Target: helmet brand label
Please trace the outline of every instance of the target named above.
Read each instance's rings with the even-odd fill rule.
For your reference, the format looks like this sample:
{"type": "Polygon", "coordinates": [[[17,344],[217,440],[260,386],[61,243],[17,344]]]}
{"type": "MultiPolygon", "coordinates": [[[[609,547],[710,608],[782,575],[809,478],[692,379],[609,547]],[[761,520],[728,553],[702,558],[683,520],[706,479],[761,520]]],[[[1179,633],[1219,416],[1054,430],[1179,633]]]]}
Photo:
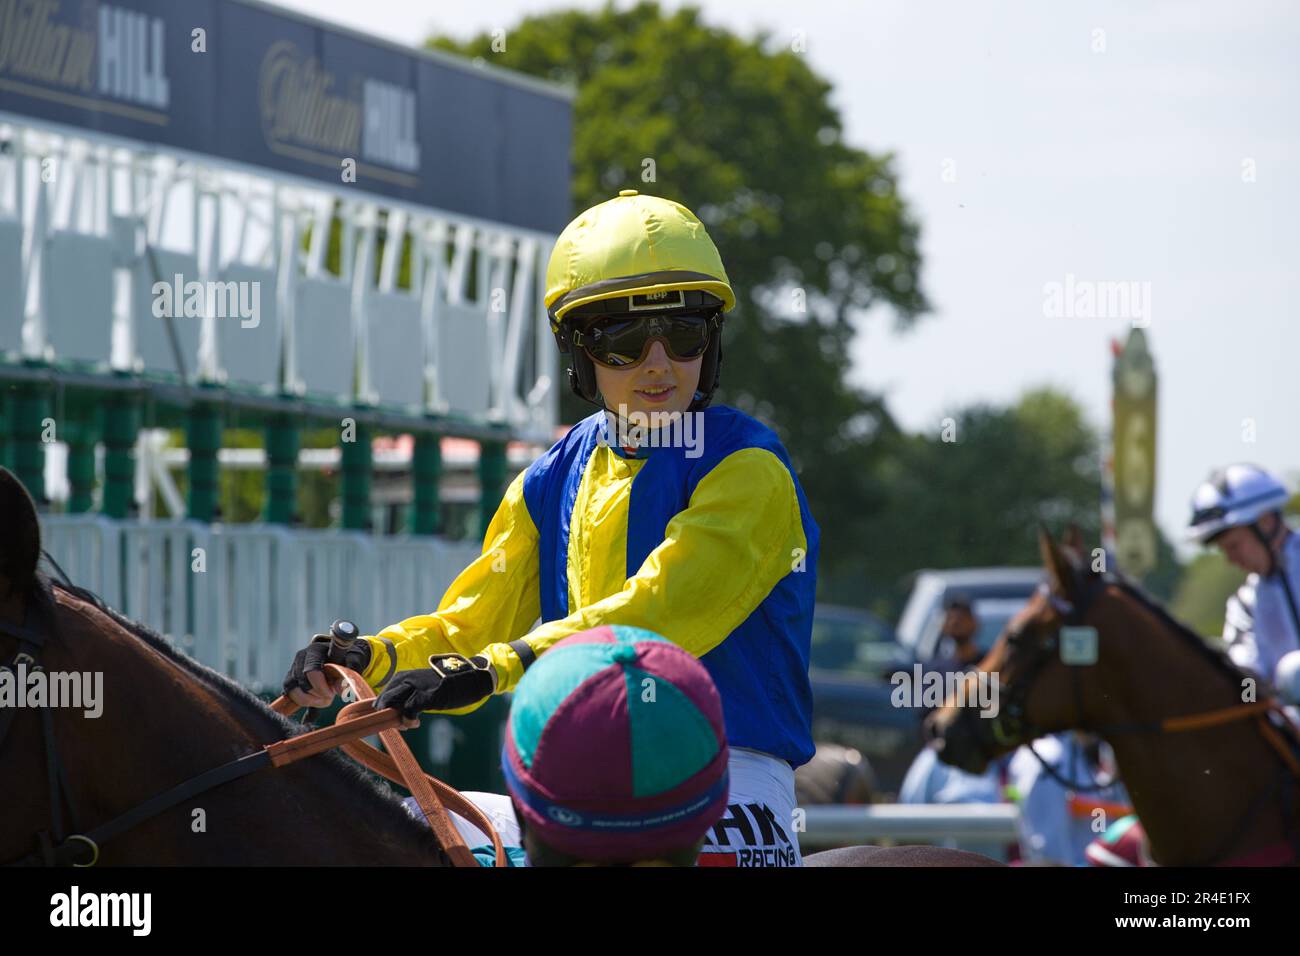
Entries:
{"type": "Polygon", "coordinates": [[[685,307],[685,298],[682,290],[665,290],[648,293],[633,294],[629,306],[629,311],[635,311],[647,309],[660,309],[680,307],[685,307]]]}

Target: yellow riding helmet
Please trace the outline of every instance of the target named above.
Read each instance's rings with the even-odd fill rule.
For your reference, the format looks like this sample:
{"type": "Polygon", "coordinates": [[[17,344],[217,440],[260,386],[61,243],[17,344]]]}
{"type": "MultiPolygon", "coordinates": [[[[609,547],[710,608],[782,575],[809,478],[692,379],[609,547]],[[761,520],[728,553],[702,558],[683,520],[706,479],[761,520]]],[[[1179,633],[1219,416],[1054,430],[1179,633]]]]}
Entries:
{"type": "Polygon", "coordinates": [[[735,307],[735,297],[717,249],[700,220],[686,207],[665,198],[639,195],[636,190],[621,190],[618,197],[589,208],[572,221],[559,236],[548,263],[544,301],[554,332],[571,309],[605,299],[650,296],[676,290],[701,290],[719,298],[725,313],[735,307]]]}

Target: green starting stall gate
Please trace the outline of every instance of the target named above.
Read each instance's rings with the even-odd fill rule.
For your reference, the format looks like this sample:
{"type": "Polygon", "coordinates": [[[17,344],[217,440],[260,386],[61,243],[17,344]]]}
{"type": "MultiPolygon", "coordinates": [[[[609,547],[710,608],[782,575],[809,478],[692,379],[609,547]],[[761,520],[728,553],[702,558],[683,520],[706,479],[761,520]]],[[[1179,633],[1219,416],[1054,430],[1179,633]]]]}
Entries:
{"type": "MultiPolygon", "coordinates": [[[[71,564],[70,572],[207,663],[266,693],[311,628],[325,628],[335,592],[373,618],[356,621],[365,632],[433,607],[472,548],[448,546],[439,537],[444,437],[477,441],[480,526],[484,531],[508,481],[507,443],[550,444],[558,418],[557,359],[541,302],[545,258],[568,213],[572,91],[441,54],[392,45],[246,0],[195,0],[183,10],[142,0],[116,0],[92,23],[66,4],[22,25],[0,69],[0,455],[41,504],[48,545],[71,564]],[[218,492],[223,435],[233,427],[263,434],[265,507],[260,524],[238,527],[219,523],[218,492]],[[296,529],[301,435],[320,427],[338,430],[340,505],[335,532],[296,529]],[[409,535],[381,536],[371,529],[374,439],[412,435],[409,535]],[[183,431],[188,456],[182,515],[141,519],[136,510],[152,485],[140,442],[153,428],[183,431]],[[217,577],[183,573],[197,547],[213,562],[217,577]],[[51,502],[46,478],[54,475],[67,492],[51,502]],[[78,42],[44,42],[52,29],[78,42]]],[[[498,698],[471,716],[425,721],[415,748],[428,769],[467,789],[496,787],[504,702],[498,698]]]]}

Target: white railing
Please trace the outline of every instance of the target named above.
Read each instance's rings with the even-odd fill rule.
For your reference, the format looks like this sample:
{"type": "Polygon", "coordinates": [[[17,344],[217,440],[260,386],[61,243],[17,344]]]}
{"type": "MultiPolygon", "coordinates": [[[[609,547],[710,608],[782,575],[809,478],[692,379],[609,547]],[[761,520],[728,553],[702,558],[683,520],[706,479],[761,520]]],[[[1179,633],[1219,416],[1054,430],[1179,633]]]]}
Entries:
{"type": "Polygon", "coordinates": [[[184,521],[119,521],[92,515],[62,515],[43,519],[45,547],[74,583],[94,591],[109,605],[164,635],[178,648],[256,691],[277,690],[294,651],[337,618],[351,619],[367,634],[409,616],[434,609],[451,581],[480,551],[475,543],[408,537],[381,538],[358,532],[301,530],[262,525],[226,526],[184,521]]]}
{"type": "Polygon", "coordinates": [[[800,844],[805,851],[844,846],[881,843],[927,843],[951,845],[1002,858],[1004,845],[1018,840],[1019,807],[1013,803],[997,804],[924,805],[920,804],[820,805],[806,807],[805,830],[800,835],[800,844]]]}

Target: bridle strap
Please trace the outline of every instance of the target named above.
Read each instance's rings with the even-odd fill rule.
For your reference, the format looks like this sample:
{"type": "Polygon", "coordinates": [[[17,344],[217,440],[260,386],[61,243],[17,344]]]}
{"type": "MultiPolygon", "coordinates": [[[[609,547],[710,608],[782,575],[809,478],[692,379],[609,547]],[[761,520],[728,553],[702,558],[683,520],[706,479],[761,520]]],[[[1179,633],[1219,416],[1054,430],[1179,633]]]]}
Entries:
{"type": "MultiPolygon", "coordinates": [[[[79,829],[78,815],[68,782],[65,768],[60,760],[54,733],[52,714],[48,707],[41,707],[40,715],[48,790],[50,797],[50,813],[52,840],[46,838],[42,845],[47,854],[53,843],[64,842],[63,809],[65,802],[73,830],[79,829]]],[[[26,665],[32,672],[44,670],[40,657],[45,645],[45,635],[37,625],[41,612],[36,600],[28,600],[22,626],[0,621],[0,633],[16,638],[18,646],[14,658],[3,668],[16,674],[19,665],[26,665]]],[[[18,708],[5,708],[0,714],[0,747],[2,747],[17,714],[18,708]]]]}
{"type": "Polygon", "coordinates": [[[1115,786],[1121,782],[1117,774],[1113,776],[1108,780],[1104,781],[1094,780],[1088,784],[1081,785],[1075,781],[1068,779],[1054,768],[1033,746],[1033,741],[1031,740],[1024,744],[1038,761],[1046,774],[1066,789],[1081,793],[1087,793],[1098,792],[1115,786]]]}
{"type": "Polygon", "coordinates": [[[64,836],[62,829],[62,805],[66,803],[71,826],[74,832],[80,829],[79,819],[68,782],[65,768],[59,757],[54,732],[52,711],[47,707],[40,710],[43,729],[47,771],[47,778],[51,803],[51,817],[54,828],[54,839],[61,841],[64,836]]]}
{"type": "Polygon", "coordinates": [[[145,801],[106,823],[84,834],[75,834],[64,840],[61,835],[55,837],[61,842],[53,848],[52,855],[32,854],[10,865],[14,866],[37,865],[61,865],[90,866],[97,861],[99,847],[111,839],[132,828],[193,797],[270,765],[268,754],[264,750],[237,759],[205,772],[145,801]],[[88,848],[92,851],[92,862],[78,864],[73,861],[88,848]]]}
{"type": "Polygon", "coordinates": [[[1235,705],[1212,711],[1180,717],[1166,718],[1157,723],[1162,732],[1180,732],[1218,726],[1237,721],[1247,719],[1260,713],[1275,709],[1277,705],[1274,698],[1267,698],[1263,700],[1235,705]]]}
{"type": "MultiPolygon", "coordinates": [[[[351,688],[357,700],[340,710],[335,725],[266,745],[259,751],[211,769],[149,799],[87,833],[76,832],[63,836],[61,793],[67,801],[75,832],[80,830],[64,770],[58,758],[50,707],[40,708],[50,792],[53,840],[45,833],[38,834],[39,850],[5,866],[59,865],[92,866],[98,861],[101,846],[107,841],[193,797],[270,766],[283,767],[338,746],[367,767],[412,791],[439,845],[453,866],[479,866],[446,811],[449,806],[491,837],[496,866],[508,866],[504,846],[490,819],[478,806],[421,769],[398,730],[402,717],[397,709],[373,710],[374,692],[358,673],[334,664],[326,664],[325,671],[351,688]],[[389,753],[381,752],[359,738],[378,733],[389,753]],[[73,862],[89,850],[90,862],[73,862]]],[[[19,636],[20,648],[13,664],[30,659],[34,664],[45,638],[33,629],[0,623],[0,630],[19,636]]],[[[300,709],[285,696],[270,706],[285,717],[300,709]]],[[[16,707],[0,715],[0,744],[7,731],[16,707]]]]}
{"type": "MultiPolygon", "coordinates": [[[[45,642],[44,635],[31,624],[36,614],[34,605],[29,602],[23,626],[0,621],[0,633],[17,639],[18,645],[14,658],[3,669],[15,671],[19,664],[25,662],[37,664],[45,642]]],[[[0,747],[2,745],[19,708],[4,708],[0,713],[0,747]]]]}
{"type": "MultiPolygon", "coordinates": [[[[1256,723],[1261,733],[1278,754],[1296,779],[1300,781],[1300,761],[1292,747],[1288,747],[1280,732],[1261,715],[1256,723]]],[[[1267,702],[1271,705],[1270,709],[1280,713],[1283,720],[1287,719],[1280,704],[1274,699],[1270,698],[1267,702]]]]}

